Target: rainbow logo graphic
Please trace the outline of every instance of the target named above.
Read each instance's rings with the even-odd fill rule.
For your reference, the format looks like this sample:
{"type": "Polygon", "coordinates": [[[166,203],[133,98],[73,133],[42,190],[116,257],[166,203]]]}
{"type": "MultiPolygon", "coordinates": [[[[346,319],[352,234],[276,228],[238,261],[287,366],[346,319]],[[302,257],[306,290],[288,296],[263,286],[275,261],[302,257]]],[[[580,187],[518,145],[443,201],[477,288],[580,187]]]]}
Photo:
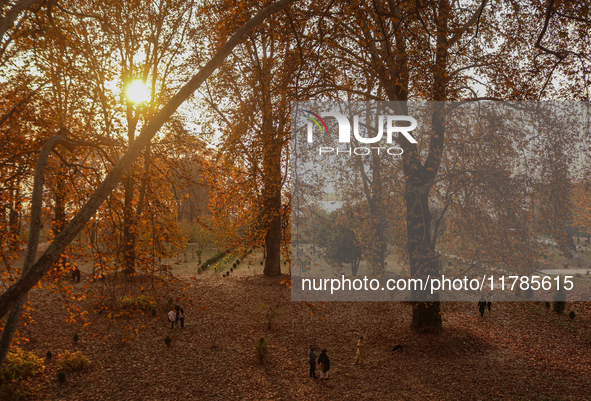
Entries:
{"type": "Polygon", "coordinates": [[[321,132],[322,132],[322,125],[323,126],[325,130],[326,134],[328,134],[328,130],[326,125],[324,121],[319,115],[308,110],[304,110],[304,112],[306,112],[312,115],[314,117],[309,116],[305,116],[305,117],[313,122],[317,125],[321,132]]]}

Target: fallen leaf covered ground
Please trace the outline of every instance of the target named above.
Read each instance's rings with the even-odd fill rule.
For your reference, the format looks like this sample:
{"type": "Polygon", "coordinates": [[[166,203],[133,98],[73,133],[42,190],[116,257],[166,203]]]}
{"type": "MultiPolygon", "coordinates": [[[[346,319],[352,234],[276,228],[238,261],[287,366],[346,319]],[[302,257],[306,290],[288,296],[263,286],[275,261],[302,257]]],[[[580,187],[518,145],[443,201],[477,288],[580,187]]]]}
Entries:
{"type": "Polygon", "coordinates": [[[36,400],[396,400],[591,400],[591,306],[587,303],[568,304],[564,315],[556,315],[542,303],[495,303],[491,312],[480,318],[475,303],[443,303],[444,332],[439,335],[415,335],[410,329],[411,305],[401,303],[325,303],[311,308],[304,303],[290,301],[290,289],[280,284],[281,278],[269,278],[253,273],[253,269],[242,268],[229,278],[206,274],[180,277],[174,291],[162,296],[177,299],[185,298],[186,329],[171,331],[166,316],[169,305],[159,305],[157,317],[147,314],[135,318],[134,325],[145,324],[136,340],[125,342],[101,339],[116,326],[110,326],[104,316],[89,314],[90,325],[63,322],[66,316],[60,296],[36,289],[31,295],[36,309],[32,315],[37,323],[26,327],[31,341],[23,347],[43,357],[48,349],[56,355],[64,350],[81,351],[92,360],[89,370],[68,374],[66,383],[59,385],[55,360],[47,361],[45,373],[33,380],[39,389],[36,400]],[[331,365],[329,381],[308,378],[307,353],[310,345],[328,349],[331,365]],[[361,335],[366,339],[366,364],[353,366],[356,340],[361,335]],[[269,353],[263,365],[257,361],[253,347],[261,336],[269,343],[269,353]],[[278,316],[269,331],[259,308],[261,302],[278,310],[278,316]],[[75,345],[71,339],[75,332],[80,333],[80,341],[75,345]],[[568,317],[569,310],[576,310],[577,316],[572,322],[568,317]],[[168,348],[163,339],[169,334],[173,344],[168,348]],[[403,352],[392,352],[396,344],[403,345],[403,352]]]}

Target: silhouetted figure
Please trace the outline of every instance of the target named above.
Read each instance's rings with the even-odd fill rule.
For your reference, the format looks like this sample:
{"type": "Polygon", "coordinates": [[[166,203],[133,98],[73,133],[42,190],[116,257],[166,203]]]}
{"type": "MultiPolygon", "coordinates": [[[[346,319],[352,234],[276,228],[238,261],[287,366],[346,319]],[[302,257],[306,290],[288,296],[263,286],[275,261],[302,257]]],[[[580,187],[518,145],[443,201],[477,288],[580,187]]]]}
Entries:
{"type": "Polygon", "coordinates": [[[482,296],[479,301],[478,305],[481,316],[482,318],[484,315],[485,309],[487,304],[486,299],[482,296]]]}
{"type": "Polygon", "coordinates": [[[312,344],[310,347],[309,354],[310,373],[310,377],[311,377],[315,379],[317,378],[315,373],[316,355],[313,349],[313,348],[312,344]]]}
{"type": "Polygon", "coordinates": [[[323,379],[329,379],[329,374],[328,372],[330,368],[330,360],[327,354],[326,355],[327,350],[325,349],[323,350],[322,350],[321,354],[318,358],[318,362],[320,367],[320,378],[323,379]]]}
{"type": "Polygon", "coordinates": [[[78,282],[79,284],[81,277],[80,270],[76,267],[74,267],[74,269],[72,272],[72,277],[74,282],[78,282]]]}
{"type": "Polygon", "coordinates": [[[493,300],[493,296],[494,294],[492,292],[488,295],[487,300],[487,306],[488,312],[491,312],[491,309],[493,300]]]}
{"type": "Polygon", "coordinates": [[[177,326],[180,321],[180,327],[183,328],[184,328],[184,319],[185,317],[183,308],[178,305],[176,307],[175,305],[176,316],[176,320],[177,326]]]}

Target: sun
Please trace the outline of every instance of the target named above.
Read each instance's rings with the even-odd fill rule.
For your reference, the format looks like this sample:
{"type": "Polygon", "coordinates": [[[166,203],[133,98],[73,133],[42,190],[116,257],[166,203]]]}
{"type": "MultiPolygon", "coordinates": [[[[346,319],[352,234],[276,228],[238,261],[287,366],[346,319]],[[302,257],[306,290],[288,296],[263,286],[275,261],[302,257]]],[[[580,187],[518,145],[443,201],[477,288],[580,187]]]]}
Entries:
{"type": "Polygon", "coordinates": [[[135,80],[127,86],[126,93],[127,98],[130,102],[140,104],[138,103],[146,102],[150,100],[150,94],[148,89],[144,83],[140,80],[135,80]]]}

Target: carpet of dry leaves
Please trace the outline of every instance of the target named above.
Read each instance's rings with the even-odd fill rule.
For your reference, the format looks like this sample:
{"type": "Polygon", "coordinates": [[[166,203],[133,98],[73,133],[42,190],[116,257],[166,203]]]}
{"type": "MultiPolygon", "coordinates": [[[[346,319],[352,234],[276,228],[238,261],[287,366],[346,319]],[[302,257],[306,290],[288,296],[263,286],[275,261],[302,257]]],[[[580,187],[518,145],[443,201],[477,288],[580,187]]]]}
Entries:
{"type": "Polygon", "coordinates": [[[57,367],[54,361],[47,361],[45,373],[33,380],[40,389],[35,399],[43,400],[404,400],[591,400],[591,305],[587,303],[568,304],[565,314],[556,315],[542,303],[498,303],[481,319],[474,303],[443,304],[444,332],[440,335],[415,335],[410,331],[411,305],[399,303],[328,303],[312,306],[290,300],[290,289],[280,284],[281,278],[267,278],[248,268],[242,268],[228,279],[209,274],[180,276],[174,291],[164,295],[184,305],[186,316],[186,329],[171,331],[165,318],[170,306],[160,304],[156,318],[147,313],[134,319],[146,326],[134,342],[101,339],[110,330],[117,330],[101,315],[89,315],[89,325],[63,322],[66,316],[60,296],[37,290],[32,293],[35,324],[26,328],[31,341],[24,347],[42,357],[50,348],[55,356],[64,350],[81,351],[92,360],[91,369],[69,374],[67,382],[60,385],[56,379],[57,367]],[[318,349],[327,348],[331,361],[331,379],[326,381],[308,378],[307,352],[311,343],[318,349]],[[356,340],[362,334],[366,340],[366,365],[353,365],[356,340]],[[261,336],[269,342],[269,353],[264,365],[257,362],[253,346],[261,336]],[[269,331],[259,306],[262,302],[279,310],[278,317],[269,331]],[[169,334],[173,339],[171,348],[165,345],[164,339],[169,334]],[[391,351],[396,344],[404,345],[403,353],[391,351]],[[577,316],[573,322],[568,317],[569,310],[576,310],[577,316]],[[80,342],[73,344],[72,335],[80,332],[80,342]]]}

